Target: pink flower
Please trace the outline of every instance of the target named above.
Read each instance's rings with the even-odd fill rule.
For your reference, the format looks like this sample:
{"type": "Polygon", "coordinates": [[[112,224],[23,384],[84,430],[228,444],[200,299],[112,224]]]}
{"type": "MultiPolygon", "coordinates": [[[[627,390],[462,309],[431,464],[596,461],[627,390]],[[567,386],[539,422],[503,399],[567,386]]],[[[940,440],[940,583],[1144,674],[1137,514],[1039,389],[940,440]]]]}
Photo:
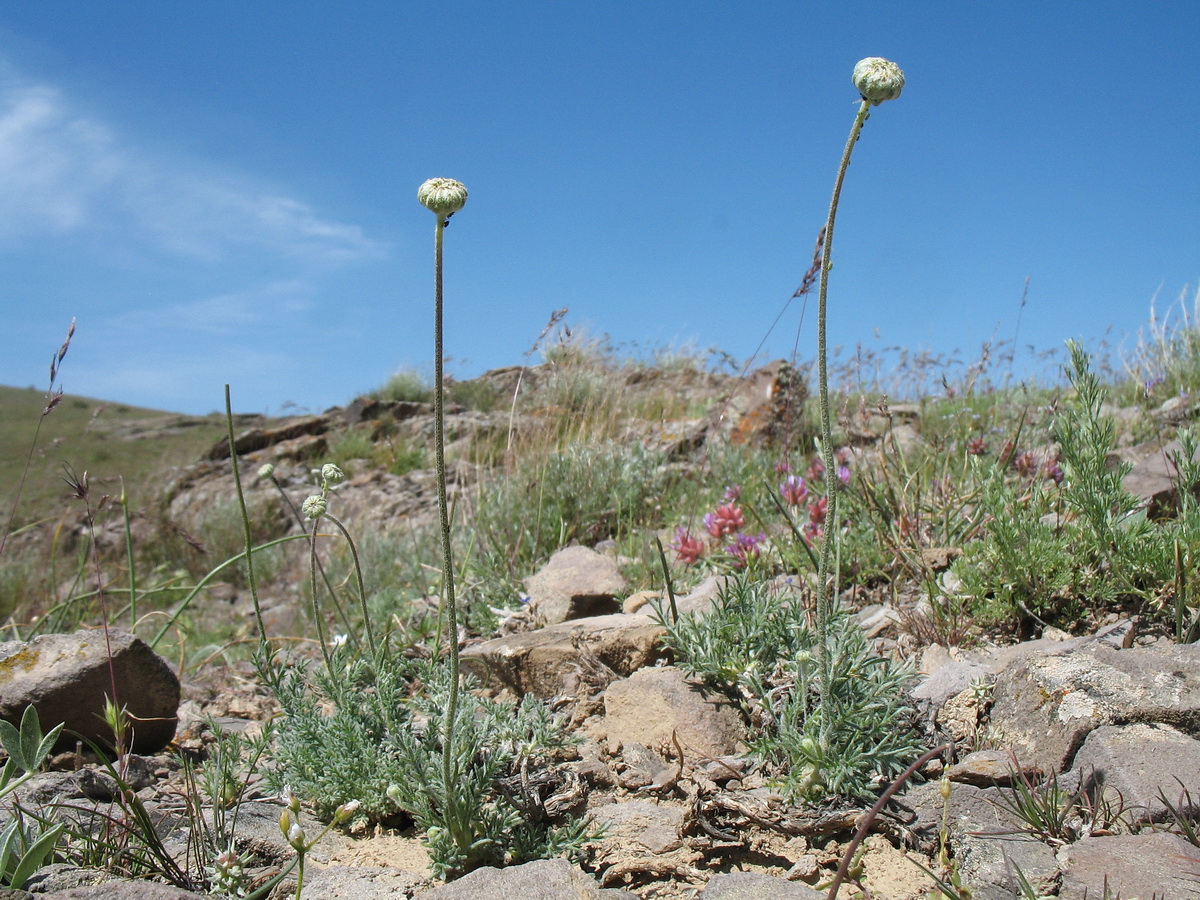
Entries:
{"type": "Polygon", "coordinates": [[[1013,465],[1019,474],[1024,477],[1033,477],[1038,469],[1038,462],[1036,456],[1030,451],[1023,451],[1017,455],[1013,462],[1013,465]]]}
{"type": "Polygon", "coordinates": [[[759,557],[759,547],[766,539],[765,533],[760,533],[756,535],[748,535],[739,532],[735,537],[733,543],[728,546],[727,550],[734,559],[734,566],[742,569],[748,562],[759,557]]]}
{"type": "Polygon", "coordinates": [[[676,553],[676,560],[687,565],[695,564],[703,555],[705,548],[703,541],[694,537],[685,528],[679,527],[676,531],[676,539],[670,546],[676,553]]]}
{"type": "Polygon", "coordinates": [[[793,474],[788,476],[779,486],[779,492],[786,503],[790,506],[799,505],[808,494],[807,486],[804,478],[793,474]]]}
{"type": "Polygon", "coordinates": [[[828,505],[828,497],[822,497],[818,500],[814,501],[809,504],[809,512],[810,524],[820,526],[824,524],[826,517],[828,505]]]}
{"type": "Polygon", "coordinates": [[[1055,485],[1061,485],[1064,477],[1064,474],[1057,460],[1047,460],[1043,467],[1043,473],[1046,478],[1054,481],[1055,485]]]}
{"type": "Polygon", "coordinates": [[[717,507],[715,511],[704,516],[703,522],[709,534],[716,538],[734,534],[742,529],[745,524],[745,518],[741,510],[731,502],[717,507]]]}
{"type": "Polygon", "coordinates": [[[791,468],[789,462],[785,459],[781,459],[774,464],[774,470],[777,475],[784,475],[791,472],[791,468]]]}
{"type": "Polygon", "coordinates": [[[849,484],[851,477],[850,469],[845,464],[837,467],[836,473],[839,480],[844,484],[849,484]]]}
{"type": "Polygon", "coordinates": [[[823,478],[825,469],[823,462],[818,457],[814,457],[811,462],[806,474],[808,482],[812,482],[823,478]]]}
{"type": "Polygon", "coordinates": [[[732,485],[726,487],[724,494],[724,500],[728,503],[735,503],[740,498],[742,491],[742,487],[739,485],[732,485]]]}
{"type": "Polygon", "coordinates": [[[976,456],[981,456],[987,453],[988,445],[986,441],[981,437],[976,437],[969,441],[967,447],[967,453],[976,456]]]}

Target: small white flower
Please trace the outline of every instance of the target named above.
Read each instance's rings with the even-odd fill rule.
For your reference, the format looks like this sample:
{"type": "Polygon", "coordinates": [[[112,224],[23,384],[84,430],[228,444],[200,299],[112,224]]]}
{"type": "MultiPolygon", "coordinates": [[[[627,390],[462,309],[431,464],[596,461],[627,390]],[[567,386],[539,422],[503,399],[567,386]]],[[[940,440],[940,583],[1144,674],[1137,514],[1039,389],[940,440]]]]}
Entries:
{"type": "Polygon", "coordinates": [[[348,635],[344,633],[338,633],[333,635],[329,643],[330,647],[335,648],[346,645],[348,641],[348,635]]]}

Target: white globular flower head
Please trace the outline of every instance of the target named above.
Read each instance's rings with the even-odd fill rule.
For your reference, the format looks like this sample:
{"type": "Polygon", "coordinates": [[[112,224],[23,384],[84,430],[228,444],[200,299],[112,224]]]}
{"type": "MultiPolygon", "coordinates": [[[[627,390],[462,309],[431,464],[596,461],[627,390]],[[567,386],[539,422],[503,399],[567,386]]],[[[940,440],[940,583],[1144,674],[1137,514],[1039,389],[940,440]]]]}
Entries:
{"type": "Polygon", "coordinates": [[[852,79],[863,100],[868,101],[875,106],[885,101],[898,98],[905,84],[904,72],[894,63],[886,59],[877,57],[870,57],[860,60],[854,67],[852,79]]]}
{"type": "Polygon", "coordinates": [[[274,475],[275,467],[272,463],[266,463],[259,468],[256,476],[258,480],[265,480],[269,479],[274,475]]]}
{"type": "Polygon", "coordinates": [[[306,518],[313,520],[317,520],[327,512],[327,501],[323,496],[317,495],[313,495],[305,499],[302,505],[302,511],[306,518]]]}
{"type": "Polygon", "coordinates": [[[437,215],[443,224],[456,212],[463,208],[467,200],[467,189],[461,182],[446,178],[433,178],[426,181],[419,187],[417,196],[420,203],[437,215]]]}
{"type": "Polygon", "coordinates": [[[321,479],[323,483],[327,485],[340,483],[345,477],[343,472],[336,464],[328,463],[322,466],[321,473],[321,479]]]}

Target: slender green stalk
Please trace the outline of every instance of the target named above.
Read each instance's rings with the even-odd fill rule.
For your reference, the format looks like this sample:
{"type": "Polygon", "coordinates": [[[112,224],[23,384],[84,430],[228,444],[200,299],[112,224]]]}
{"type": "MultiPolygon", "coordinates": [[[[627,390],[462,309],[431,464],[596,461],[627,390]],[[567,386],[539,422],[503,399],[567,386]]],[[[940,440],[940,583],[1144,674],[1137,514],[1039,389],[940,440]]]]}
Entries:
{"type": "Polygon", "coordinates": [[[135,634],[137,619],[137,585],[130,515],[127,493],[122,478],[122,488],[120,498],[123,516],[125,544],[129,576],[130,614],[130,633],[135,634]]]}
{"type": "MultiPolygon", "coordinates": [[[[199,593],[226,568],[244,558],[247,554],[244,550],[234,556],[227,559],[209,571],[189,592],[169,615],[166,623],[162,626],[148,644],[153,650],[199,593]]],[[[308,534],[298,534],[278,538],[254,548],[254,550],[265,550],[284,543],[299,540],[308,540],[308,534]]]]}
{"type": "Polygon", "coordinates": [[[350,550],[363,619],[367,638],[368,647],[372,655],[375,655],[377,649],[366,598],[365,584],[357,548],[349,532],[341,521],[331,513],[326,512],[325,517],[331,521],[339,530],[345,539],[350,550]]]}
{"type": "Polygon", "coordinates": [[[230,386],[226,383],[224,390],[227,435],[235,487],[242,521],[248,585],[251,593],[261,648],[265,648],[267,643],[266,629],[262,615],[253,562],[253,543],[250,522],[239,472],[233,425],[230,386]]]}
{"type": "MultiPolygon", "coordinates": [[[[318,598],[317,561],[317,545],[318,531],[317,522],[314,522],[309,538],[309,555],[310,587],[314,621],[324,663],[328,672],[332,675],[333,667],[318,598]]],[[[303,875],[303,860],[301,860],[300,869],[302,879],[303,875]]]]}
{"type": "Polygon", "coordinates": [[[838,541],[839,531],[837,512],[837,484],[828,389],[826,324],[827,312],[828,275],[832,267],[832,252],[835,220],[840,194],[853,149],[871,108],[872,102],[864,98],[861,103],[844,150],[836,178],[825,230],[825,240],[821,269],[818,308],[818,375],[822,461],[824,466],[824,483],[827,500],[826,521],[818,569],[817,621],[820,647],[824,647],[828,620],[835,593],[830,574],[830,564],[833,558],[833,544],[838,541]]]}

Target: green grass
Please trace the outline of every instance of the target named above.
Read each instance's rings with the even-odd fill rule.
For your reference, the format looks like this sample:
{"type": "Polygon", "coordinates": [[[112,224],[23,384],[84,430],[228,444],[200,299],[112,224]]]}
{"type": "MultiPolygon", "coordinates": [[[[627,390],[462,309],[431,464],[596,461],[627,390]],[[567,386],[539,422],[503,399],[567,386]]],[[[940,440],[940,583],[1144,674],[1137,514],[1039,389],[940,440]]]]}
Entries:
{"type": "MultiPolygon", "coordinates": [[[[119,496],[123,483],[134,510],[153,507],[172,468],[194,462],[225,434],[222,416],[193,417],[67,394],[43,421],[16,517],[17,525],[60,514],[70,505],[61,476],[64,462],[80,473],[86,471],[96,493],[119,496]]],[[[45,402],[44,391],[0,386],[0,513],[6,523],[45,402]]]]}

